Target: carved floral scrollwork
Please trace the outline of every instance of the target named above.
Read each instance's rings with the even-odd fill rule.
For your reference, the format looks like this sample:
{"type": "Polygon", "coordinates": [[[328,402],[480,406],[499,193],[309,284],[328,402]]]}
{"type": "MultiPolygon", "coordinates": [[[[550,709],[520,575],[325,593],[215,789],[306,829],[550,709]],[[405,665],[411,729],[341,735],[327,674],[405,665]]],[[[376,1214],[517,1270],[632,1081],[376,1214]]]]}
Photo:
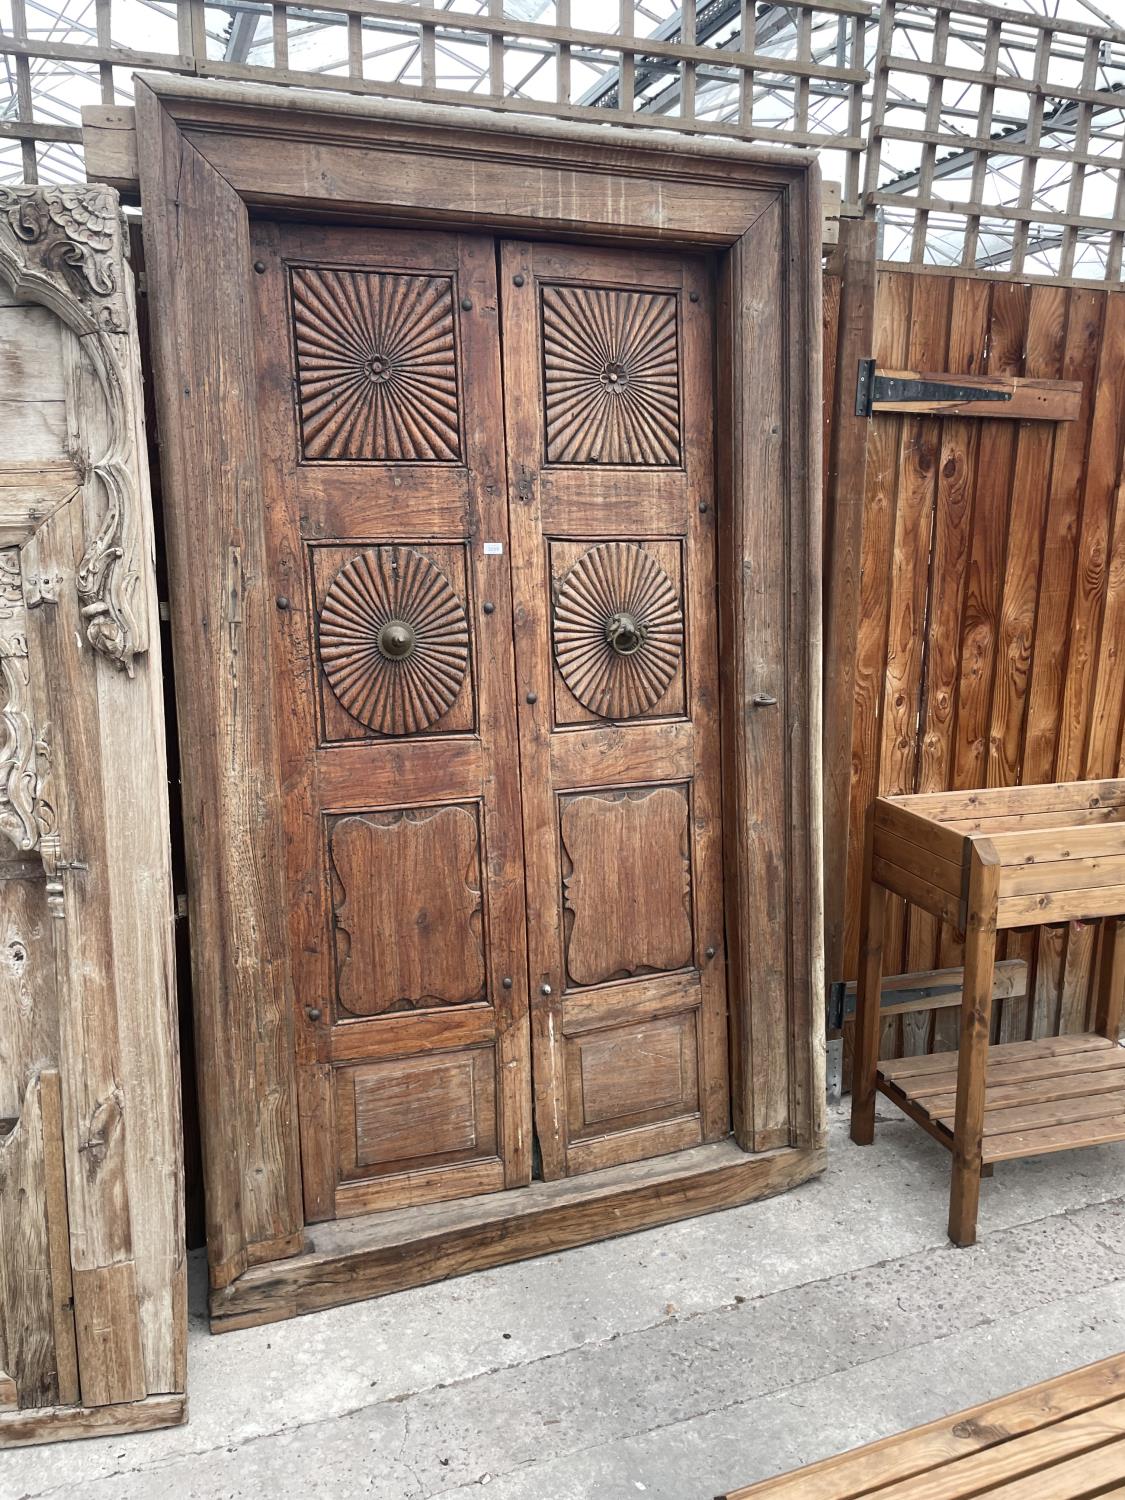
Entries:
{"type": "Polygon", "coordinates": [[[33,851],[55,827],[55,812],[48,795],[50,756],[47,732],[36,732],[30,713],[30,683],[25,610],[18,548],[0,549],[0,668],[6,695],[1,715],[5,736],[0,755],[0,829],[21,852],[33,851]]]}
{"type": "Polygon", "coordinates": [[[81,340],[103,391],[109,420],[104,450],[81,463],[87,497],[86,513],[102,517],[76,572],[76,586],[90,646],[131,673],[134,655],[146,649],[143,619],[133,613],[132,602],[139,576],[133,558],[137,529],[137,434],[129,401],[131,361],[124,241],[116,194],[101,186],[70,185],[53,187],[0,186],[0,273],[23,295],[50,307],[81,340]]]}

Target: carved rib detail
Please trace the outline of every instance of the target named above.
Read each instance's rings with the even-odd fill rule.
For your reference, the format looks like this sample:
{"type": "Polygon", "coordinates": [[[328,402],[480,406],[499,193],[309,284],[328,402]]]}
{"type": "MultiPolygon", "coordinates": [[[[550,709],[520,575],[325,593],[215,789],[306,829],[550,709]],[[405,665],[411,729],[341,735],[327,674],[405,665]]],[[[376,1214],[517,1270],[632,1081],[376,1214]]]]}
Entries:
{"type": "Polygon", "coordinates": [[[444,574],[427,557],[408,547],[385,546],[369,548],[344,564],[331,582],[319,615],[320,660],[332,691],[350,715],[371,729],[386,735],[412,734],[429,727],[447,712],[459,696],[468,666],[468,626],[464,609],[444,574]],[[402,655],[389,656],[384,632],[388,626],[402,626],[409,642],[402,655]]]}
{"type": "Polygon", "coordinates": [[[357,461],[457,461],[460,451],[452,284],[450,278],[299,267],[291,272],[302,446],[307,459],[357,461]]]}
{"type": "Polygon", "coordinates": [[[680,464],[680,408],[676,300],[673,295],[576,286],[547,286],[542,293],[543,344],[547,459],[553,463],[665,466],[680,464]]]}
{"type": "Polygon", "coordinates": [[[651,553],[633,543],[613,542],[592,547],[573,564],[562,581],[554,612],[554,644],[556,661],[565,683],[580,703],[599,716],[615,720],[635,717],[646,712],[663,697],[679,667],[683,645],[683,614],[675,585],[651,553]],[[613,618],[625,613],[635,622],[644,640],[631,654],[620,655],[611,644],[607,633],[613,618]]]}

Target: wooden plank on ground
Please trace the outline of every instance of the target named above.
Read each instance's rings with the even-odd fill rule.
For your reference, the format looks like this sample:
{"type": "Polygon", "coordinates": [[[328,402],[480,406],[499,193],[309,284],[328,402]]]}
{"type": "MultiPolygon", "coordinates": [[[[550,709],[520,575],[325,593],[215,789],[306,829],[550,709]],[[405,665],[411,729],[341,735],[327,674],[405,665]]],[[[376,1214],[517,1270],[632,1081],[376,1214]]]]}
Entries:
{"type": "MultiPolygon", "coordinates": [[[[933,1472],[939,1474],[970,1455],[999,1449],[1030,1434],[1119,1399],[1125,1389],[1125,1358],[1122,1354],[1020,1391],[800,1469],[794,1473],[729,1491],[721,1500],[853,1500],[860,1496],[875,1496],[886,1486],[933,1472]]],[[[1037,1500],[1044,1500],[1042,1481],[1037,1500]]]]}
{"type": "Polygon", "coordinates": [[[1052,1466],[1125,1437],[1125,1398],[1113,1401],[949,1464],[930,1474],[899,1482],[877,1492],[879,1500],[966,1500],[970,1497],[993,1494],[998,1485],[1038,1473],[1044,1485],[1049,1485],[1052,1466]]]}

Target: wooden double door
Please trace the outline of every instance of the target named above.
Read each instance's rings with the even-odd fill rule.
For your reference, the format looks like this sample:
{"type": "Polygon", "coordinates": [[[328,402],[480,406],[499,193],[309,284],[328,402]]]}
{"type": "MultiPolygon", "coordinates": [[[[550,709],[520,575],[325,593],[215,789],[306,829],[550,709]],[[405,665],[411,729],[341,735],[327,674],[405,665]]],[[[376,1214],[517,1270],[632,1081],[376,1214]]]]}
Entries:
{"type": "Polygon", "coordinates": [[[693,258],[504,241],[488,236],[264,224],[252,225],[261,444],[276,628],[273,706],[280,732],[305,1212],[309,1221],[515,1187],[693,1147],[730,1130],[722,884],[712,411],[712,295],[706,264],[693,258]]]}

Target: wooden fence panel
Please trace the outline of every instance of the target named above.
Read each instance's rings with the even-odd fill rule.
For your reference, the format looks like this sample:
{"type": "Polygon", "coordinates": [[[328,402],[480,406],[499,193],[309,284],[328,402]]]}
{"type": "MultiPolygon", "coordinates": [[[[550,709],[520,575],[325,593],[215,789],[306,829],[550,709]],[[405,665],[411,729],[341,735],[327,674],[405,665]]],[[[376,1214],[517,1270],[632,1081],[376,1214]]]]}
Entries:
{"type": "MultiPolygon", "coordinates": [[[[881,367],[1072,380],[1083,385],[1078,417],[1072,423],[881,413],[873,417],[868,446],[855,662],[827,665],[855,671],[843,969],[829,979],[852,979],[856,974],[863,816],[873,796],[1119,775],[1125,766],[1125,503],[1120,503],[1125,442],[1125,295],[1118,291],[1031,285],[925,272],[880,271],[876,291],[873,356],[881,367]]],[[[1027,994],[1008,997],[996,1007],[996,1039],[1005,1041],[1086,1027],[1098,927],[1074,923],[1008,935],[1005,956],[1029,962],[1027,994]]],[[[898,901],[889,908],[885,952],[888,975],[959,964],[961,935],[898,901]]],[[[933,1010],[888,1021],[882,1045],[894,1054],[948,1049],[956,1044],[956,1015],[933,1010]]]]}

